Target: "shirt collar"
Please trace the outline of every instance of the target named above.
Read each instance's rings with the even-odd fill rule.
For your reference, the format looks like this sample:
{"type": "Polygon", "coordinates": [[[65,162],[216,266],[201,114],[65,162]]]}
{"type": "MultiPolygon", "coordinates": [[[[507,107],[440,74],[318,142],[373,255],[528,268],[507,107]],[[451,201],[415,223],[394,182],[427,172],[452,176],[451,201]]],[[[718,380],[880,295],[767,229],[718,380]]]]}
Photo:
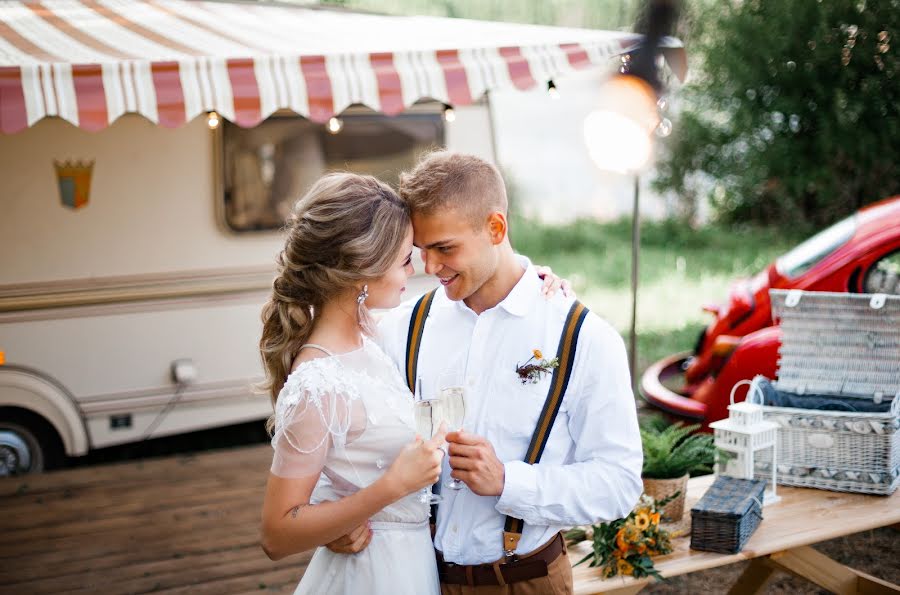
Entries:
{"type": "Polygon", "coordinates": [[[525,270],[524,274],[506,297],[498,305],[514,316],[524,316],[532,309],[532,305],[536,299],[540,296],[540,291],[541,281],[535,269],[530,260],[523,256],[517,255],[516,257],[519,263],[525,270]]]}

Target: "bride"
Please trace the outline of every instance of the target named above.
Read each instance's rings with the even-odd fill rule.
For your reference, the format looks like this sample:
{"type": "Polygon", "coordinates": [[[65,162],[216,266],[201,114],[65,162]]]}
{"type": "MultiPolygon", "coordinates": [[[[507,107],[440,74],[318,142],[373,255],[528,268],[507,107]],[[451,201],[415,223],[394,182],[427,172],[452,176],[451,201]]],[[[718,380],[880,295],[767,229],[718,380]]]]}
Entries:
{"type": "MultiPolygon", "coordinates": [[[[407,206],[390,187],[369,176],[339,173],[323,176],[295,206],[288,224],[286,244],[279,257],[272,297],[263,310],[263,330],[260,347],[275,412],[270,422],[274,452],[262,513],[262,548],[273,561],[317,547],[295,593],[388,593],[424,595],[440,593],[426,505],[420,503],[417,492],[439,480],[444,429],[426,441],[416,435],[413,413],[414,401],[397,367],[373,340],[374,326],[367,309],[397,307],[410,275],[413,233],[407,206]]],[[[568,288],[548,269],[542,269],[544,295],[568,288]]]]}
{"type": "Polygon", "coordinates": [[[294,207],[272,297],[263,312],[263,331],[260,347],[275,408],[271,426],[274,455],[267,484],[262,519],[263,550],[273,560],[330,543],[353,531],[371,540],[366,550],[353,556],[318,547],[295,593],[380,593],[427,594],[440,592],[426,507],[418,501],[417,492],[438,480],[441,467],[443,433],[423,441],[414,431],[413,400],[396,367],[372,340],[373,324],[367,309],[397,307],[411,273],[412,233],[408,209],[391,188],[372,177],[342,173],[323,176],[294,207]],[[316,487],[321,474],[329,480],[316,487]]]}

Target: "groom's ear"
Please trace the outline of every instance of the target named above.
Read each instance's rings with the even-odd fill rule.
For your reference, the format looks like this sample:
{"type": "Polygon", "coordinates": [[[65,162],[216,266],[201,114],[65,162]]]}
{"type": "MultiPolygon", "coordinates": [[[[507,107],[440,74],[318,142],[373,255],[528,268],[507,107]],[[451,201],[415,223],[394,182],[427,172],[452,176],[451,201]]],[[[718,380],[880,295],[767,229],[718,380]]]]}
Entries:
{"type": "Polygon", "coordinates": [[[501,243],[507,237],[508,229],[508,223],[505,215],[500,212],[492,212],[488,218],[488,230],[492,244],[497,245],[501,243]]]}

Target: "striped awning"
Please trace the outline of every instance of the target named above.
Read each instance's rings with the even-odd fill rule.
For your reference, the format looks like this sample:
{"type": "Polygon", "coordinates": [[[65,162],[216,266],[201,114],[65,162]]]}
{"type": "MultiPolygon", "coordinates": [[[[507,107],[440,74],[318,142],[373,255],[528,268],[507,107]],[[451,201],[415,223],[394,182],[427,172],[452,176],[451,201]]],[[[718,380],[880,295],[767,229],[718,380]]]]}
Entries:
{"type": "Polygon", "coordinates": [[[12,134],[53,115],[89,131],[103,129],[125,113],[137,113],[162,126],[175,127],[213,110],[241,126],[253,126],[279,109],[287,109],[321,123],[353,104],[362,104],[392,116],[423,97],[463,106],[479,99],[486,91],[507,88],[527,89],[572,70],[602,63],[639,43],[640,37],[630,33],[572,29],[442,18],[385,16],[275,4],[174,0],[59,0],[25,1],[0,0],[0,131],[12,134]]]}

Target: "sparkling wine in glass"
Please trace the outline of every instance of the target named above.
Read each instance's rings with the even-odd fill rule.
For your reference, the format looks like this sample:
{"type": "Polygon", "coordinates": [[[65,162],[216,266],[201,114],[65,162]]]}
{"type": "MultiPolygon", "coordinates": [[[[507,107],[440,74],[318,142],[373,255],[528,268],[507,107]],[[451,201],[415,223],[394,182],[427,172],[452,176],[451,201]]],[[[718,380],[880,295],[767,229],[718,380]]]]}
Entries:
{"type": "MultiPolygon", "coordinates": [[[[465,407],[466,403],[464,375],[460,372],[450,371],[439,375],[439,395],[442,407],[442,418],[451,430],[458,431],[462,428],[465,417],[465,407]]],[[[465,488],[465,482],[452,478],[443,485],[451,489],[458,490],[465,488]]]]}
{"type": "MultiPolygon", "coordinates": [[[[417,431],[425,440],[430,439],[435,433],[440,425],[441,415],[440,413],[441,405],[439,401],[435,399],[423,399],[421,393],[421,379],[419,379],[416,389],[416,399],[414,405],[414,418],[417,431]]],[[[422,491],[419,497],[419,502],[426,505],[431,505],[441,502],[442,498],[438,495],[432,493],[430,489],[426,487],[422,491]]]]}

